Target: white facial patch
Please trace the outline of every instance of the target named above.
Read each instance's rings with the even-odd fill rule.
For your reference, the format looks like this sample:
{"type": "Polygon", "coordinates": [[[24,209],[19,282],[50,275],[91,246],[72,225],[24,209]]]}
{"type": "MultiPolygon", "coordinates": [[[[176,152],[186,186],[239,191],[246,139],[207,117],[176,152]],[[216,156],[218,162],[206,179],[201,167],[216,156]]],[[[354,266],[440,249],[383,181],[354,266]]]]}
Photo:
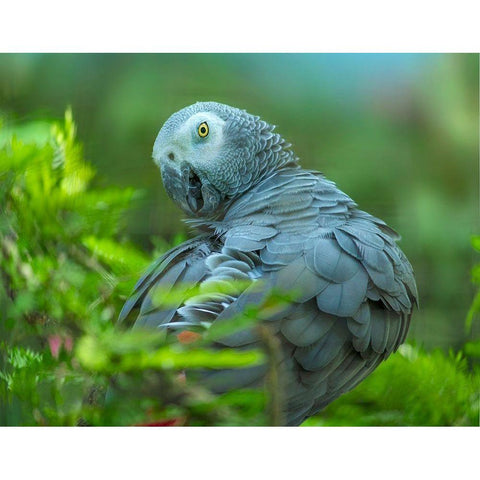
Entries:
{"type": "Polygon", "coordinates": [[[223,128],[225,121],[220,118],[215,114],[211,112],[200,112],[191,116],[179,130],[178,135],[183,140],[185,145],[191,145],[191,157],[189,160],[193,167],[205,166],[217,156],[224,142],[223,133],[223,128]],[[199,128],[204,122],[208,125],[208,135],[204,137],[200,137],[199,128]]]}
{"type": "Polygon", "coordinates": [[[153,155],[155,161],[159,167],[162,162],[166,162],[178,166],[184,162],[188,163],[194,168],[208,167],[217,156],[224,142],[223,131],[224,121],[214,113],[210,112],[198,112],[190,117],[173,132],[167,138],[163,137],[161,144],[155,144],[153,155]],[[206,123],[208,127],[208,134],[203,136],[199,133],[200,126],[206,123]]]}

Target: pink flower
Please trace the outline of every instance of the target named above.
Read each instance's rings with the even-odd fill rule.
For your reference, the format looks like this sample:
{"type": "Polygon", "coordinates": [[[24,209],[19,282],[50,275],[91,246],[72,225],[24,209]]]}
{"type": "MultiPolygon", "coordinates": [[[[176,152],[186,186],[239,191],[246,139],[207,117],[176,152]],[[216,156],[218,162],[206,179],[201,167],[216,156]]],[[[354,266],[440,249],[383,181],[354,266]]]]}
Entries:
{"type": "Polygon", "coordinates": [[[73,347],[73,340],[71,336],[66,336],[64,340],[64,346],[65,350],[69,353],[72,351],[73,347]]]}
{"type": "Polygon", "coordinates": [[[49,337],[48,336],[48,341],[51,353],[54,358],[58,358],[60,350],[60,348],[62,344],[62,340],[60,336],[58,335],[53,335],[49,337]]]}
{"type": "Polygon", "coordinates": [[[70,353],[73,348],[73,341],[72,337],[67,335],[63,338],[59,335],[53,335],[48,337],[48,341],[51,353],[54,358],[58,358],[62,344],[66,352],[70,353]]]}

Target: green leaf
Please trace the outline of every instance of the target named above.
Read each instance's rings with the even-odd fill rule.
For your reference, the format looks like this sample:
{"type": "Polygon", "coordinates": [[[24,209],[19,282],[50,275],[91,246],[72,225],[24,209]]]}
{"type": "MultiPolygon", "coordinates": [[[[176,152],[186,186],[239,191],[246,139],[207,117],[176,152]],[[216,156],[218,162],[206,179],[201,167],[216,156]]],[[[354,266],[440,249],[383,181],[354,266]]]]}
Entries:
{"type": "Polygon", "coordinates": [[[480,251],[480,235],[476,235],[471,237],[471,243],[474,249],[478,251],[480,251]]]}
{"type": "Polygon", "coordinates": [[[468,333],[471,330],[472,324],[475,317],[480,311],[480,292],[478,292],[475,296],[471,306],[467,314],[467,316],[465,322],[465,328],[468,333]]]}
{"type": "Polygon", "coordinates": [[[115,274],[122,275],[133,272],[139,272],[146,267],[150,260],[147,256],[138,250],[131,244],[120,244],[112,239],[108,238],[98,238],[91,235],[82,239],[82,244],[98,258],[103,263],[111,267],[115,274]]]}
{"type": "Polygon", "coordinates": [[[77,345],[76,356],[84,368],[96,371],[113,373],[123,371],[136,371],[151,368],[163,370],[179,370],[187,368],[239,368],[261,363],[264,359],[263,352],[253,350],[245,351],[238,351],[230,349],[218,350],[213,350],[177,344],[165,344],[165,334],[142,330],[124,332],[106,332],[100,335],[87,335],[81,338],[77,345]]]}
{"type": "Polygon", "coordinates": [[[472,357],[480,357],[480,340],[476,340],[478,341],[467,342],[464,347],[465,354],[472,357]]]}

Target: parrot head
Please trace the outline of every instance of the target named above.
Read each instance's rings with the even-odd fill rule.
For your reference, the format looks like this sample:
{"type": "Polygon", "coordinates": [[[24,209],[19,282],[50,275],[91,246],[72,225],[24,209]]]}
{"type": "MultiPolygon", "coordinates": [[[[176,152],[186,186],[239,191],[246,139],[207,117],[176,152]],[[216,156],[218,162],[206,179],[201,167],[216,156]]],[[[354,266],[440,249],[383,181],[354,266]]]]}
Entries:
{"type": "Polygon", "coordinates": [[[169,196],[188,215],[194,217],[212,217],[220,213],[229,202],[257,184],[273,172],[287,165],[296,165],[297,160],[289,146],[279,134],[273,132],[275,127],[242,110],[214,102],[198,102],[175,113],[166,121],[157,136],[153,150],[153,159],[160,169],[164,186],[169,196]]]}

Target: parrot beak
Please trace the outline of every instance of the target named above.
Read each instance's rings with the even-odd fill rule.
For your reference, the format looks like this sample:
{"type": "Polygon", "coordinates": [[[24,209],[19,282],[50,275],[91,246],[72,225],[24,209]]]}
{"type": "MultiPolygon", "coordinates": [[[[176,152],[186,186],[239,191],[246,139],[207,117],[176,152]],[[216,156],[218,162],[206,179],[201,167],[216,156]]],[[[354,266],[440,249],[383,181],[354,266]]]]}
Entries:
{"type": "Polygon", "coordinates": [[[185,173],[185,180],[188,175],[188,180],[185,182],[186,186],[186,200],[192,212],[196,214],[203,208],[204,204],[204,200],[202,194],[202,183],[197,175],[189,168],[185,173]]]}
{"type": "Polygon", "coordinates": [[[183,164],[179,170],[168,164],[162,164],[161,169],[162,178],[165,189],[172,200],[186,213],[192,217],[202,217],[214,215],[218,208],[223,197],[207,180],[202,181],[198,174],[187,164],[183,164]]]}

